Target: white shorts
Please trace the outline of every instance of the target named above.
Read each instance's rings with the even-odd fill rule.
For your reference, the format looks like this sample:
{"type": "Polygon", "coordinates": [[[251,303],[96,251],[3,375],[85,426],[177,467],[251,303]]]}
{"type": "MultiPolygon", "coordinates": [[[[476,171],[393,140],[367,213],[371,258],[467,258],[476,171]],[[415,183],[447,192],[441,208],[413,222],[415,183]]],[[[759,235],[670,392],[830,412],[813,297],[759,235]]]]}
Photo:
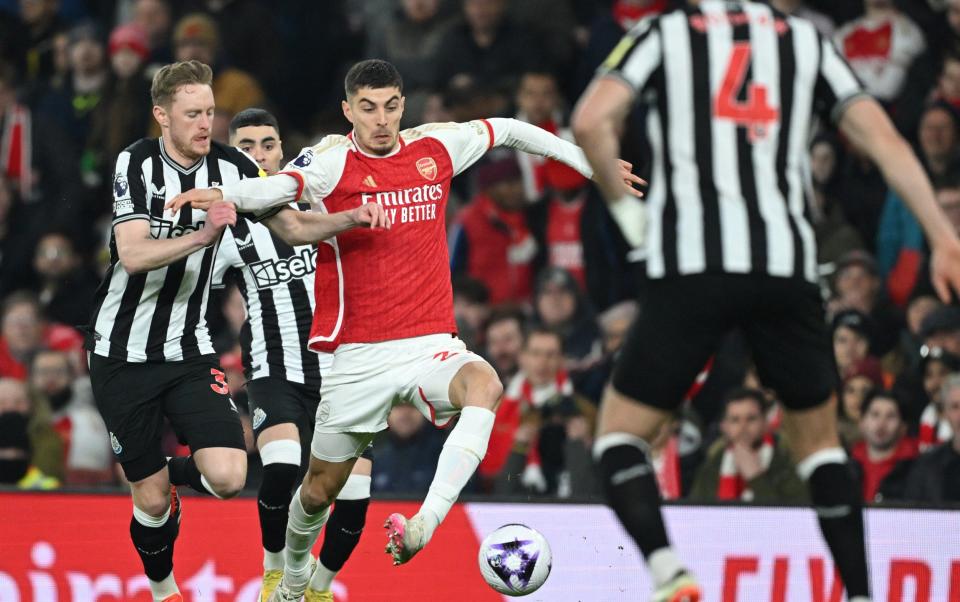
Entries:
{"type": "Polygon", "coordinates": [[[314,457],[331,462],[340,462],[359,456],[377,433],[387,428],[387,416],[394,405],[411,403],[436,426],[445,426],[459,411],[449,400],[449,385],[461,367],[468,363],[486,360],[468,350],[461,340],[448,334],[438,334],[391,341],[339,345],[334,353],[332,366],[324,373],[321,388],[321,402],[317,410],[312,449],[314,457]]]}

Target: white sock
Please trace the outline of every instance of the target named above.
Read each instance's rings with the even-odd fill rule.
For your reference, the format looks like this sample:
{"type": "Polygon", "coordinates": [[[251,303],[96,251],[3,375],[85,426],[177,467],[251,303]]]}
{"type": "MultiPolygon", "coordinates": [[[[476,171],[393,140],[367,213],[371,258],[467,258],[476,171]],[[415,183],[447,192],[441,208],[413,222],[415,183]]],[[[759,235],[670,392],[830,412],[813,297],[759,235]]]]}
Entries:
{"type": "Polygon", "coordinates": [[[429,540],[437,526],[442,522],[462,490],[473,474],[486,452],[495,417],[494,413],[487,409],[468,405],[461,411],[459,420],[444,444],[438,460],[437,469],[427,495],[418,514],[426,519],[426,536],[429,540]]]}
{"type": "Polygon", "coordinates": [[[647,566],[656,586],[660,587],[674,577],[684,568],[675,553],[671,547],[664,547],[653,552],[647,559],[647,566]]]}
{"type": "Polygon", "coordinates": [[[284,582],[297,588],[306,585],[309,579],[311,551],[329,515],[330,510],[329,506],[314,515],[308,515],[301,504],[301,488],[298,487],[291,502],[286,535],[286,544],[284,558],[284,582]]]}
{"type": "Polygon", "coordinates": [[[174,594],[179,593],[179,590],[174,577],[173,570],[169,575],[161,581],[158,582],[148,579],[148,581],[154,601],[155,602],[161,602],[166,598],[174,594]]]}
{"type": "Polygon", "coordinates": [[[849,602],[871,602],[870,598],[859,596],[850,599],[849,602]]]}
{"type": "Polygon", "coordinates": [[[277,570],[282,570],[284,567],[284,549],[278,552],[274,552],[264,549],[263,563],[264,571],[277,570]]]}
{"type": "Polygon", "coordinates": [[[315,571],[310,580],[309,588],[313,590],[325,592],[331,590],[332,584],[339,571],[333,571],[324,566],[322,562],[318,561],[315,571]]]}

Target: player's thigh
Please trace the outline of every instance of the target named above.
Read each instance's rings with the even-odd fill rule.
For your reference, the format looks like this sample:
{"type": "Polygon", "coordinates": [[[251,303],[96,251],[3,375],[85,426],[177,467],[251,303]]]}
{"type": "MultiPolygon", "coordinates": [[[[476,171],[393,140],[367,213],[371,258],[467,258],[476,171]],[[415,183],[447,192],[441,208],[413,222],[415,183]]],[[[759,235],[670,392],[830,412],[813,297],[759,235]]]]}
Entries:
{"type": "Polygon", "coordinates": [[[152,365],[131,363],[111,359],[92,354],[90,358],[90,378],[96,405],[108,430],[113,452],[123,468],[126,479],[132,483],[140,481],[164,469],[166,462],[161,445],[163,422],[162,396],[168,384],[152,365]]]}
{"type": "Polygon", "coordinates": [[[407,397],[424,416],[437,426],[443,427],[459,412],[463,403],[464,399],[452,399],[456,396],[451,394],[452,385],[465,366],[487,367],[492,375],[496,374],[492,367],[480,356],[468,350],[461,339],[447,335],[438,335],[434,337],[424,337],[429,340],[417,353],[411,364],[411,380],[405,387],[407,397]]]}
{"type": "Polygon", "coordinates": [[[345,433],[377,433],[387,428],[387,418],[392,402],[400,395],[398,380],[406,368],[404,364],[397,361],[397,357],[374,345],[354,346],[343,353],[338,349],[334,364],[330,371],[324,375],[320,390],[320,402],[315,412],[314,437],[322,433],[330,434],[345,433]]]}
{"type": "Polygon", "coordinates": [[[824,309],[819,290],[815,285],[800,281],[768,278],[763,284],[758,298],[762,300],[742,325],[762,384],[774,390],[787,409],[801,411],[821,405],[829,399],[836,389],[837,383],[836,369],[828,330],[824,317],[824,309]]]}
{"type": "Polygon", "coordinates": [[[238,410],[230,395],[223,373],[217,361],[210,356],[197,359],[180,362],[169,362],[164,365],[165,370],[174,375],[177,383],[167,391],[164,400],[165,413],[179,438],[189,446],[192,452],[206,448],[225,448],[246,450],[243,432],[238,410]]]}
{"type": "Polygon", "coordinates": [[[313,420],[319,400],[319,390],[309,397],[305,387],[281,378],[273,377],[262,377],[247,382],[248,403],[252,426],[258,445],[262,446],[270,440],[283,439],[299,440],[297,425],[313,420]]]}
{"type": "Polygon", "coordinates": [[[698,374],[718,347],[722,337],[730,328],[730,310],[739,301],[734,290],[726,290],[724,278],[702,275],[647,281],[640,296],[640,312],[628,332],[612,375],[612,388],[621,396],[661,410],[671,411],[680,406],[698,374]]]}

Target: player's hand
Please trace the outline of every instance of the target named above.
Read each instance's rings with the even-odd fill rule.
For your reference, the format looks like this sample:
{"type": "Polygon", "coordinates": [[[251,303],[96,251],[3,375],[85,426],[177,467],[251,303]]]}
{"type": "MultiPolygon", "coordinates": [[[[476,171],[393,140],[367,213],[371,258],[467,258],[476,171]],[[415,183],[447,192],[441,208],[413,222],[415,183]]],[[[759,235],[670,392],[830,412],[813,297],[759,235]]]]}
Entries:
{"type": "Polygon", "coordinates": [[[640,198],[645,194],[634,186],[643,186],[647,185],[647,181],[632,173],[632,164],[622,159],[618,159],[618,168],[625,187],[625,193],[640,198]]]}
{"type": "Polygon", "coordinates": [[[213,243],[224,229],[228,226],[236,225],[237,219],[237,213],[235,205],[233,203],[222,201],[218,201],[210,205],[207,211],[205,223],[201,232],[208,244],[213,243]]]}
{"type": "Polygon", "coordinates": [[[177,195],[165,205],[164,210],[171,210],[175,216],[182,207],[188,204],[194,209],[208,211],[215,202],[224,200],[221,190],[216,188],[196,188],[189,191],[177,195]]]}
{"type": "Polygon", "coordinates": [[[361,227],[390,229],[392,225],[383,207],[379,203],[374,202],[370,203],[365,203],[349,212],[349,216],[355,227],[361,227]]]}
{"type": "Polygon", "coordinates": [[[931,277],[932,283],[940,299],[945,303],[950,303],[954,295],[960,298],[960,240],[954,236],[939,244],[934,245],[931,260],[931,277]]]}

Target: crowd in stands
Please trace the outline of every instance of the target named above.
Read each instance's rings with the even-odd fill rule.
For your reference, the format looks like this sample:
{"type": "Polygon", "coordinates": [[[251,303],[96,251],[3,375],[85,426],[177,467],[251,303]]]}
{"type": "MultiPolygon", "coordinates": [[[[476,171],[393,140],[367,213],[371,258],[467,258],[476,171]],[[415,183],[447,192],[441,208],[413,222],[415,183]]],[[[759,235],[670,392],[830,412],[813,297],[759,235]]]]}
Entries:
{"type": "MultiPolygon", "coordinates": [[[[278,115],[287,156],[331,133],[346,134],[349,126],[339,113],[343,74],[355,60],[375,56],[395,63],[405,79],[405,124],[511,116],[565,137],[571,108],[598,66],[627,29],[643,18],[684,4],[681,0],[271,0],[0,0],[0,483],[29,488],[118,486],[123,482],[92,396],[78,329],[88,319],[96,286],[107,265],[113,160],[136,139],[160,133],[151,116],[150,78],[159,66],[174,60],[199,59],[214,67],[215,139],[225,142],[232,115],[254,105],[278,115]]],[[[456,316],[462,338],[496,367],[506,389],[490,444],[471,491],[546,499],[600,496],[590,453],[598,405],[622,341],[640,307],[635,300],[644,278],[592,184],[560,163],[511,152],[497,152],[455,181],[447,216],[456,316]]],[[[818,242],[822,288],[837,366],[838,415],[841,434],[867,501],[960,502],[960,306],[942,303],[929,280],[928,248],[918,223],[872,165],[824,124],[810,142],[810,212],[818,242]]],[[[769,0],[778,10],[811,20],[831,39],[914,146],[948,217],[960,233],[960,0],[769,0]]],[[[684,411],[650,443],[664,499],[805,503],[807,494],[794,469],[776,395],[757,377],[742,339],[734,333],[692,384],[684,411]]],[[[435,428],[411,406],[394,407],[387,431],[376,441],[372,491],[405,494],[426,492],[447,430],[435,428]]],[[[241,295],[230,289],[215,294],[217,311],[209,319],[236,404],[245,408],[244,377],[236,340],[245,316],[241,295]]],[[[641,106],[624,132],[623,157],[649,175],[641,106]]],[[[249,436],[252,487],[257,479],[256,449],[249,436]]],[[[165,443],[172,453],[180,445],[172,431],[165,443]]]]}

